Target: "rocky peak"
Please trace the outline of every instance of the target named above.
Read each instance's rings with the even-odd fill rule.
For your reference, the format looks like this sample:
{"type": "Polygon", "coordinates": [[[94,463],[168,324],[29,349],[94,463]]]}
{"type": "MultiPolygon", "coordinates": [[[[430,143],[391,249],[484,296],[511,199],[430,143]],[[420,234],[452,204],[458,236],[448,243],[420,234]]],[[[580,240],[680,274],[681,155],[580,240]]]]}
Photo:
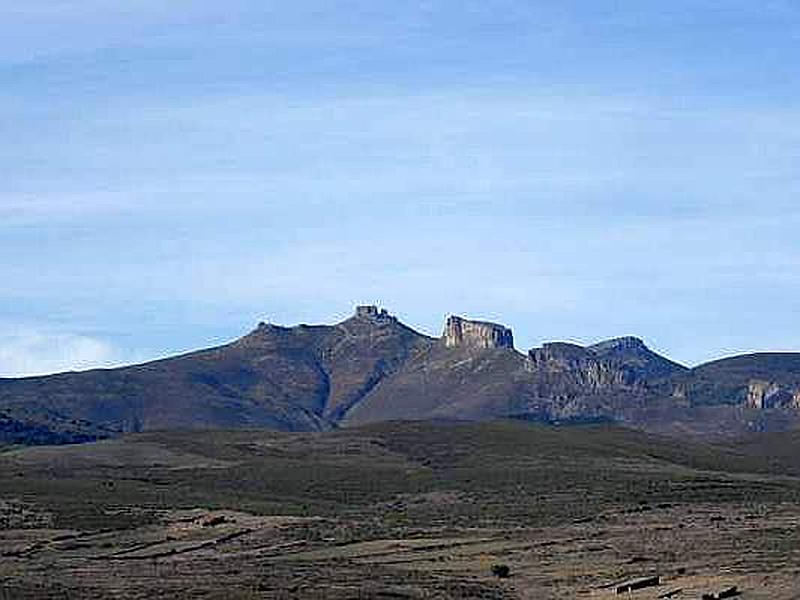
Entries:
{"type": "Polygon", "coordinates": [[[589,350],[600,355],[604,354],[635,353],[650,352],[642,339],[632,336],[624,336],[599,342],[588,347],[589,350]]]}
{"type": "Polygon", "coordinates": [[[514,348],[513,335],[511,329],[499,324],[487,322],[469,320],[456,316],[451,316],[447,319],[443,335],[444,342],[447,347],[467,347],[477,349],[502,348],[514,348]]]}
{"type": "Polygon", "coordinates": [[[546,343],[542,347],[529,350],[527,363],[528,369],[537,373],[558,374],[579,385],[587,385],[593,389],[616,387],[641,387],[674,373],[684,370],[684,368],[654,353],[646,347],[641,339],[631,336],[616,338],[585,347],[574,344],[561,342],[546,343]]]}
{"type": "Polygon", "coordinates": [[[586,348],[575,344],[562,342],[551,342],[529,351],[527,359],[527,370],[548,378],[557,377],[561,388],[566,389],[572,387],[578,394],[582,391],[594,391],[632,385],[637,382],[631,380],[626,372],[611,361],[608,361],[586,348]]]}
{"type": "Polygon", "coordinates": [[[587,347],[588,351],[604,361],[626,371],[628,380],[652,380],[669,376],[687,369],[686,368],[665,358],[649,349],[640,337],[624,336],[603,341],[587,347]]]}
{"type": "Polygon", "coordinates": [[[585,348],[575,344],[564,342],[550,342],[545,344],[540,348],[535,348],[529,351],[528,357],[530,362],[536,366],[548,365],[552,368],[563,369],[577,368],[581,366],[588,360],[595,360],[594,356],[585,348]]]}

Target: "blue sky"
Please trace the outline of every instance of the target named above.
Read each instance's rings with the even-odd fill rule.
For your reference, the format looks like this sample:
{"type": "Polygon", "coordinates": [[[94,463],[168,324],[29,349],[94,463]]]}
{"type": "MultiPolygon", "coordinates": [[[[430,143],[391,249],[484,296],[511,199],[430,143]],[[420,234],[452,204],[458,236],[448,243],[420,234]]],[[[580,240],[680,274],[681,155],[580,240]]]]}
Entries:
{"type": "Polygon", "coordinates": [[[0,375],[12,376],[143,360],[234,339],[263,319],[278,323],[332,322],[346,317],[355,303],[378,302],[420,330],[437,335],[448,312],[497,320],[513,327],[521,350],[555,338],[584,342],[636,333],[658,350],[690,365],[733,352],[800,349],[800,193],[800,4],[793,1],[492,1],[173,1],[29,0],[0,6],[0,375]]]}

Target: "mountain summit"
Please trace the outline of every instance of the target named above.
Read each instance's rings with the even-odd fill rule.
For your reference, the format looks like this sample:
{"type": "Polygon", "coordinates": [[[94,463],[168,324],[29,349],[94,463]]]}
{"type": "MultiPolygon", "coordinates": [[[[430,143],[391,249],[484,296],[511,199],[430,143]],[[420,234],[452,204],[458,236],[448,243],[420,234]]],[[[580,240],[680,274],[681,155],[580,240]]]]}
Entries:
{"type": "Polygon", "coordinates": [[[800,354],[774,354],[737,357],[689,369],[650,350],[640,338],[626,336],[584,346],[563,342],[546,343],[523,354],[515,349],[512,330],[504,325],[457,316],[447,318],[441,338],[420,334],[377,305],[358,306],[351,317],[334,325],[284,327],[263,323],[241,338],[223,346],[129,367],[17,379],[0,379],[0,441],[30,443],[72,442],[156,429],[262,428],[309,431],[398,419],[480,420],[509,417],[548,421],[605,419],[636,427],[664,432],[726,435],[756,429],[784,429],[800,424],[800,354]]]}

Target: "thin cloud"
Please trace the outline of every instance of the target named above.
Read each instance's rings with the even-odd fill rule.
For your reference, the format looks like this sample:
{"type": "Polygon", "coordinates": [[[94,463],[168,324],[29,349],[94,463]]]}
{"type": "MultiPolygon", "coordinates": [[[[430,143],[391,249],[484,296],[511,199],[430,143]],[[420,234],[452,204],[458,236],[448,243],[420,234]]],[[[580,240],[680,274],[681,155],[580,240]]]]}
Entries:
{"type": "Polygon", "coordinates": [[[12,331],[0,334],[0,377],[18,377],[48,374],[67,371],[80,371],[96,368],[118,366],[124,362],[122,354],[108,342],[89,336],[67,333],[62,333],[19,327],[12,331]]]}

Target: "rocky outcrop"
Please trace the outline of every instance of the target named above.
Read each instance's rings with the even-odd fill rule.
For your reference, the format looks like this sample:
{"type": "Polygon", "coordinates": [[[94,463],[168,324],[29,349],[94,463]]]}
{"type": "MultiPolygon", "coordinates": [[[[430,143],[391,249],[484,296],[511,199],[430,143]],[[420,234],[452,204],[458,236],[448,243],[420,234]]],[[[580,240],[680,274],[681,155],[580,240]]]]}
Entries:
{"type": "Polygon", "coordinates": [[[747,397],[744,404],[749,408],[764,409],[769,400],[780,388],[767,382],[759,381],[752,381],[748,384],[747,397]]]}
{"type": "Polygon", "coordinates": [[[546,343],[540,348],[532,349],[528,354],[528,367],[530,371],[547,373],[553,376],[557,376],[573,385],[593,391],[627,387],[642,387],[659,378],[685,369],[653,352],[637,337],[623,337],[609,340],[587,347],[569,343],[560,342],[546,343]]]}
{"type": "Polygon", "coordinates": [[[751,380],[748,384],[745,402],[745,406],[749,408],[760,409],[783,408],[791,408],[796,409],[800,408],[800,391],[796,388],[785,386],[772,382],[760,380],[751,380]]]}
{"type": "Polygon", "coordinates": [[[639,338],[631,336],[626,336],[606,340],[587,347],[587,350],[608,364],[624,372],[627,383],[646,381],[652,382],[671,377],[687,370],[684,366],[669,360],[653,351],[639,338]]]}
{"type": "Polygon", "coordinates": [[[551,377],[557,377],[562,381],[573,385],[586,391],[592,391],[635,384],[636,382],[626,371],[611,361],[604,360],[589,349],[578,345],[560,342],[545,343],[541,348],[529,350],[527,364],[529,371],[545,374],[551,377]]]}
{"type": "Polygon", "coordinates": [[[443,335],[443,339],[446,347],[465,347],[473,349],[512,348],[514,347],[512,330],[500,324],[469,320],[456,316],[451,316],[447,319],[443,335]]]}
{"type": "Polygon", "coordinates": [[[529,351],[529,359],[532,365],[539,366],[555,371],[561,371],[572,370],[582,368],[591,357],[590,353],[583,347],[575,344],[563,342],[550,342],[545,344],[540,348],[536,348],[529,351]]]}
{"type": "Polygon", "coordinates": [[[649,352],[649,350],[641,338],[630,336],[624,336],[599,342],[588,347],[589,350],[599,355],[640,353],[649,352]]]}

